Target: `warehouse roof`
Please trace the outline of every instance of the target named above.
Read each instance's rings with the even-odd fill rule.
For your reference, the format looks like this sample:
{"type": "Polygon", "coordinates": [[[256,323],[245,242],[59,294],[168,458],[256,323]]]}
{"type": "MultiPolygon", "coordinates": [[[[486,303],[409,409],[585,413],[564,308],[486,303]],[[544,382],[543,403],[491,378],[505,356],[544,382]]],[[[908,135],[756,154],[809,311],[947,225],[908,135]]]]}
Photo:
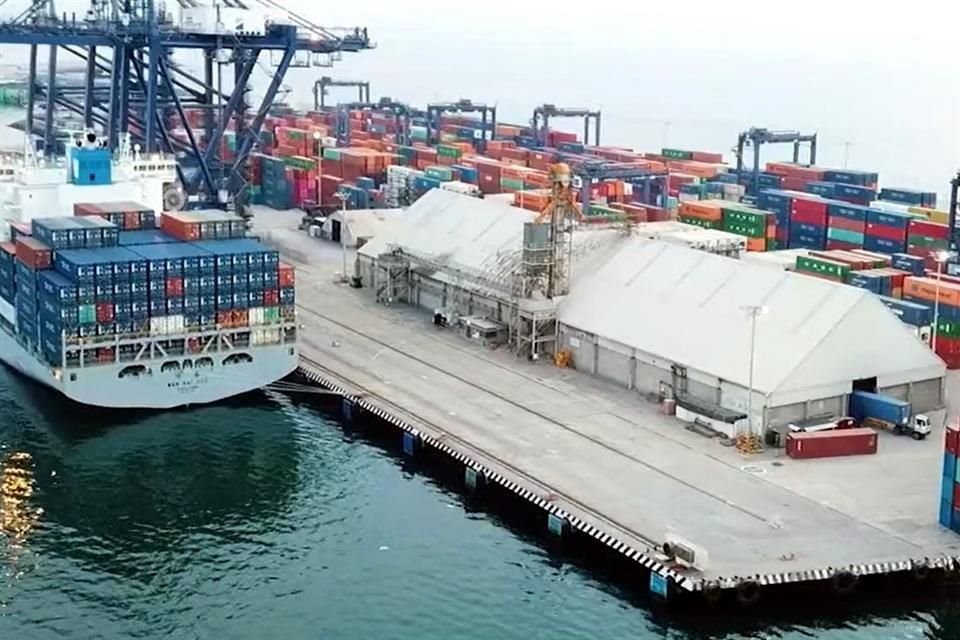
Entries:
{"type": "Polygon", "coordinates": [[[944,365],[871,292],[795,273],[775,270],[672,244],[635,238],[621,246],[613,255],[574,286],[572,292],[559,306],[562,323],[745,387],[748,383],[751,323],[745,305],[762,305],[767,310],[757,323],[754,389],[775,396],[775,404],[849,391],[852,380],[876,376],[881,386],[944,376],[944,365]],[[801,394],[822,387],[825,395],[801,394]]]}
{"type": "Polygon", "coordinates": [[[324,224],[324,230],[329,233],[332,226],[332,221],[337,220],[343,222],[347,228],[349,239],[355,243],[357,239],[368,239],[377,235],[388,221],[403,213],[403,209],[395,208],[388,209],[368,209],[341,211],[337,210],[330,215],[324,224]]]}
{"type": "MultiPolygon", "coordinates": [[[[390,250],[391,244],[417,254],[424,255],[466,271],[479,272],[505,285],[510,283],[510,275],[519,264],[524,224],[534,220],[535,214],[498,200],[482,199],[451,192],[435,189],[426,193],[400,216],[387,220],[372,239],[357,251],[362,256],[374,258],[390,250]]],[[[627,239],[615,229],[580,230],[574,237],[572,279],[592,270],[596,262],[616,249],[627,239]]],[[[456,278],[444,273],[433,273],[435,279],[453,282],[456,278]]]]}

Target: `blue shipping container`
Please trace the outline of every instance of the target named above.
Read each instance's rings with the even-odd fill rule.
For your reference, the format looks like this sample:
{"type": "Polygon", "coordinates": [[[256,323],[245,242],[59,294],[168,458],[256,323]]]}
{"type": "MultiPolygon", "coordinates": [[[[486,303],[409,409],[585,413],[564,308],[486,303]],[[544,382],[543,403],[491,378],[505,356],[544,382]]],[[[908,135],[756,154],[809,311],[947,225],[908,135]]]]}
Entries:
{"type": "Polygon", "coordinates": [[[844,184],[837,184],[835,188],[834,197],[843,198],[851,198],[865,201],[869,201],[876,198],[876,191],[872,188],[858,185],[844,184]]]}
{"type": "Polygon", "coordinates": [[[790,236],[799,235],[815,237],[821,237],[826,238],[826,232],[827,228],[825,226],[803,223],[798,223],[794,222],[790,226],[789,232],[790,236]]]}
{"type": "Polygon", "coordinates": [[[897,425],[906,426],[911,416],[911,407],[910,403],[884,395],[860,391],[855,391],[850,394],[849,410],[850,416],[860,421],[869,418],[881,420],[897,425]]]}
{"type": "Polygon", "coordinates": [[[953,507],[952,503],[941,500],[939,514],[939,523],[946,528],[951,529],[952,525],[953,507]]]}
{"type": "Polygon", "coordinates": [[[876,184],[879,180],[879,175],[874,172],[870,172],[847,170],[827,170],[824,174],[824,181],[850,185],[865,185],[876,184]]]}
{"type": "Polygon", "coordinates": [[[881,188],[879,196],[880,200],[916,206],[924,206],[925,201],[928,201],[930,196],[935,194],[911,189],[889,188],[881,188]]]}
{"type": "Polygon", "coordinates": [[[881,275],[859,272],[851,272],[848,282],[852,286],[868,290],[879,295],[883,294],[885,278],[881,275]]]}
{"type": "MultiPolygon", "coordinates": [[[[956,476],[957,464],[957,460],[956,455],[949,451],[944,451],[944,459],[942,471],[942,476],[945,478],[949,478],[953,482],[956,476]]],[[[951,501],[952,499],[952,490],[951,492],[951,501]]]]}
{"type": "Polygon", "coordinates": [[[837,184],[830,182],[813,181],[807,183],[805,187],[805,191],[827,198],[834,198],[837,184]]]}
{"type": "Polygon", "coordinates": [[[891,265],[893,268],[908,272],[914,275],[921,276],[925,275],[925,260],[923,257],[902,253],[893,254],[891,265]]]}
{"type": "Polygon", "coordinates": [[[906,214],[875,209],[869,209],[867,215],[867,222],[882,225],[899,228],[906,228],[913,216],[906,214]]]}
{"type": "Polygon", "coordinates": [[[868,251],[874,252],[892,254],[904,252],[904,243],[897,241],[865,235],[863,248],[868,251]]]}

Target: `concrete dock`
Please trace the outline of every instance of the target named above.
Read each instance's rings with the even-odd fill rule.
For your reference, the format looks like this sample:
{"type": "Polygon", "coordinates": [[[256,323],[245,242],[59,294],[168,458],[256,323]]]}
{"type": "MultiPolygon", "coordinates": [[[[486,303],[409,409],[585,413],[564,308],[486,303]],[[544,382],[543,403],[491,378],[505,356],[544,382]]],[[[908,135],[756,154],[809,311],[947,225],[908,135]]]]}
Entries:
{"type": "MultiPolygon", "coordinates": [[[[780,451],[744,457],[733,448],[687,429],[678,419],[660,414],[655,405],[631,391],[549,363],[528,363],[503,350],[488,350],[431,324],[431,318],[406,306],[376,305],[369,293],[340,283],[341,251],[338,245],[309,237],[294,228],[300,215],[264,211],[255,220],[255,231],[297,267],[297,288],[303,368],[309,375],[357,399],[366,409],[407,428],[564,521],[667,579],[683,590],[730,589],[749,581],[764,585],[827,580],[841,572],[866,575],[906,571],[922,566],[952,568],[960,558],[960,538],[937,525],[942,455],[942,426],[924,442],[881,433],[878,455],[822,460],[791,461],[780,451]],[[659,551],[669,533],[706,551],[709,559],[702,572],[672,564],[659,551]]],[[[956,378],[950,378],[949,415],[957,419],[956,378]]]]}

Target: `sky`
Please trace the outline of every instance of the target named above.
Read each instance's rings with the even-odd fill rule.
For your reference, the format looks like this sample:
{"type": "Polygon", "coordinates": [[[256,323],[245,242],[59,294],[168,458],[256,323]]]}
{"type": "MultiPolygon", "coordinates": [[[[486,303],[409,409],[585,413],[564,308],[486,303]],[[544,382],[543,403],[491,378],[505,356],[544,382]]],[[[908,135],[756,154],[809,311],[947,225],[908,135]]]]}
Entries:
{"type": "MultiPolygon", "coordinates": [[[[603,143],[653,152],[666,145],[723,152],[729,157],[738,132],[752,126],[820,133],[819,164],[879,171],[883,184],[945,191],[960,164],[960,75],[952,66],[956,56],[955,27],[960,21],[960,9],[948,3],[919,0],[889,6],[848,0],[805,0],[801,3],[774,4],[757,0],[685,0],[676,4],[596,0],[587,3],[492,0],[469,3],[423,3],[358,0],[331,2],[276,0],[285,6],[323,26],[366,26],[378,46],[371,51],[346,56],[332,68],[294,69],[285,80],[293,101],[309,107],[312,83],[321,75],[371,81],[374,99],[384,95],[413,104],[464,98],[497,105],[501,121],[526,122],[538,103],[599,108],[603,111],[603,143]]],[[[789,146],[765,148],[764,159],[785,160],[792,152],[789,146]]],[[[57,2],[58,11],[83,11],[87,4],[80,0],[57,2]]],[[[8,53],[9,46],[1,51],[0,64],[24,59],[23,51],[8,53]]],[[[355,92],[333,89],[332,102],[354,100],[355,92]]],[[[12,14],[20,0],[10,0],[0,8],[0,15],[12,14]]],[[[265,87],[268,66],[254,80],[265,87]]],[[[570,121],[570,130],[581,130],[578,122],[570,121]]]]}

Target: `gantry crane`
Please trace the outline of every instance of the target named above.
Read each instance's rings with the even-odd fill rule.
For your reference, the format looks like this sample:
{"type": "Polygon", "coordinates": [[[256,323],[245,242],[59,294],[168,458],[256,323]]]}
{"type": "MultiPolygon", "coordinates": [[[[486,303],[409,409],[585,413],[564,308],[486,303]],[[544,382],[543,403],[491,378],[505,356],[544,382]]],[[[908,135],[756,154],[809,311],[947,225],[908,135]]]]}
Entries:
{"type": "Polygon", "coordinates": [[[595,130],[594,145],[600,145],[601,115],[600,110],[593,110],[578,108],[561,108],[551,104],[543,104],[534,110],[531,122],[534,137],[540,146],[546,146],[550,119],[559,117],[570,118],[583,118],[584,135],[583,140],[584,144],[590,144],[590,138],[591,120],[595,130]]]}
{"type": "Polygon", "coordinates": [[[326,108],[325,98],[328,94],[328,87],[356,87],[358,90],[358,102],[363,103],[370,103],[370,83],[365,81],[335,80],[327,76],[324,76],[317,80],[313,86],[314,104],[314,109],[318,110],[326,108]]]}
{"type": "Polygon", "coordinates": [[[760,147],[764,144],[793,143],[793,163],[800,163],[800,147],[802,143],[809,143],[809,165],[816,164],[817,134],[802,134],[796,131],[772,131],[765,128],[751,127],[748,131],[740,133],[738,137],[737,147],[734,151],[737,161],[737,168],[738,176],[743,170],[743,156],[745,148],[750,144],[753,148],[753,193],[757,193],[759,189],[760,159],[760,147]]]}
{"type": "Polygon", "coordinates": [[[583,162],[574,168],[572,173],[580,179],[581,196],[580,202],[589,207],[592,183],[596,181],[618,179],[635,184],[642,184],[644,188],[644,200],[645,204],[651,204],[651,185],[656,182],[661,183],[661,192],[666,195],[667,189],[667,173],[654,172],[625,163],[615,163],[599,160],[583,162]]]}
{"type": "Polygon", "coordinates": [[[435,143],[439,142],[442,118],[445,113],[481,113],[481,136],[474,140],[474,147],[481,152],[485,150],[488,130],[493,134],[496,130],[497,114],[496,107],[474,102],[467,99],[462,99],[456,102],[428,104],[426,114],[427,133],[428,141],[435,143]]]}
{"type": "Polygon", "coordinates": [[[399,145],[410,145],[410,127],[412,115],[412,110],[405,104],[395,101],[388,97],[384,97],[376,102],[355,102],[338,104],[335,123],[338,143],[343,146],[349,146],[350,140],[349,116],[351,111],[379,111],[389,113],[393,116],[397,127],[396,140],[399,145]]]}
{"type": "Polygon", "coordinates": [[[960,251],[960,229],[958,229],[958,217],[960,217],[960,184],[960,170],[951,180],[950,183],[951,188],[950,193],[948,215],[948,220],[950,236],[950,251],[955,253],[960,251]]]}
{"type": "Polygon", "coordinates": [[[286,9],[276,0],[182,0],[179,23],[155,0],[93,0],[84,18],[57,16],[52,0],[34,0],[29,9],[13,20],[0,23],[0,44],[29,45],[29,83],[31,87],[27,108],[27,131],[32,131],[36,99],[44,100],[44,151],[49,154],[54,151],[54,118],[60,108],[81,115],[87,128],[100,129],[115,148],[122,134],[130,134],[148,153],[161,150],[180,154],[185,162],[197,165],[196,176],[179,175],[187,193],[206,205],[223,205],[232,200],[242,212],[247,157],[259,140],[261,127],[290,67],[329,66],[343,53],[373,48],[365,28],[327,30],[286,9]],[[63,84],[57,73],[58,52],[64,50],[86,62],[86,78],[82,85],[63,84]],[[261,55],[268,52],[272,68],[266,70],[271,79],[249,122],[247,116],[251,77],[255,69],[263,69],[261,55]],[[176,49],[202,52],[204,77],[196,78],[172,60],[176,49]],[[207,134],[202,144],[185,116],[184,106],[203,107],[208,113],[203,124],[207,134]],[[227,162],[220,154],[222,138],[231,127],[237,136],[235,157],[227,162]],[[37,66],[40,45],[50,47],[46,83],[38,81],[37,66]],[[179,116],[186,140],[173,137],[168,129],[170,116],[179,116]],[[233,86],[228,93],[218,87],[232,66],[233,86]],[[258,10],[287,13],[281,21],[269,21],[258,10]],[[97,82],[109,77],[108,85],[97,82]]]}

